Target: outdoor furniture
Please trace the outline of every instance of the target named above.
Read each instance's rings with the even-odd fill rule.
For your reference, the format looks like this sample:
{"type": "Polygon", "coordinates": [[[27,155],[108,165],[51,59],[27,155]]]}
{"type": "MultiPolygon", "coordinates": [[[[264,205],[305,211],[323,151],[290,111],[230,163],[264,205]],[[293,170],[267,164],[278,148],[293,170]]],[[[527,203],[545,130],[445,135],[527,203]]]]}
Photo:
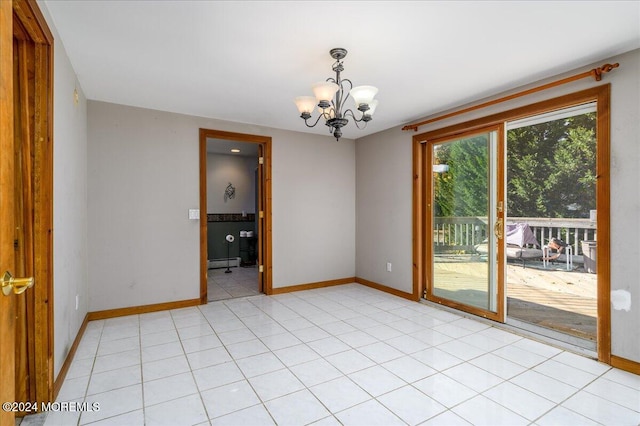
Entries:
{"type": "MultiPolygon", "coordinates": [[[[542,256],[543,262],[543,267],[546,269],[550,262],[556,260],[560,260],[560,254],[554,257],[549,255],[551,249],[548,245],[544,245],[542,250],[544,255],[542,256]]],[[[573,270],[573,257],[572,253],[573,249],[571,245],[564,246],[564,253],[566,265],[566,270],[569,271],[573,270]]]]}

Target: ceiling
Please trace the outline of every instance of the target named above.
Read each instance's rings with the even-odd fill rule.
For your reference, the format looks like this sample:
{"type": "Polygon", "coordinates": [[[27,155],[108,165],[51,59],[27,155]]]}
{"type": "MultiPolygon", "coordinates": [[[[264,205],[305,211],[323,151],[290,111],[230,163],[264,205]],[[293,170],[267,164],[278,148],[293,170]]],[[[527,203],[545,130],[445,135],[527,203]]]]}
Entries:
{"type": "Polygon", "coordinates": [[[207,148],[207,152],[211,154],[226,155],[231,155],[245,157],[258,157],[258,144],[254,143],[240,142],[229,140],[213,138],[206,138],[207,148]],[[231,151],[233,149],[239,150],[240,152],[235,153],[231,151]]]}
{"type": "Polygon", "coordinates": [[[336,46],[348,49],[343,77],[351,79],[355,85],[371,84],[379,88],[379,107],[365,130],[357,130],[351,122],[344,130],[344,137],[356,138],[406,123],[442,111],[640,47],[640,1],[270,1],[107,1],[45,0],[84,92],[88,99],[298,131],[330,135],[326,126],[307,129],[293,102],[293,97],[312,94],[310,84],[334,76],[328,51],[336,46]]]}

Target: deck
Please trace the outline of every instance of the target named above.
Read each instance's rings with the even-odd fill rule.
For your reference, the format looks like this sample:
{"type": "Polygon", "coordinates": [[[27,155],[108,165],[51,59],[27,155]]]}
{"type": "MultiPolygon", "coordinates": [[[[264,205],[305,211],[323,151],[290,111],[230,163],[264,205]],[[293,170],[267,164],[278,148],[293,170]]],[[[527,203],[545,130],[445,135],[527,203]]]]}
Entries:
{"type": "MultiPolygon", "coordinates": [[[[580,338],[594,341],[596,337],[597,309],[597,289],[596,274],[586,273],[579,263],[573,271],[566,271],[563,264],[553,264],[545,270],[540,262],[528,262],[524,268],[521,263],[508,263],[506,269],[507,313],[508,317],[571,335],[580,338]]],[[[487,264],[472,256],[447,256],[446,261],[435,263],[437,294],[476,306],[486,302],[486,276],[487,264]]]]}

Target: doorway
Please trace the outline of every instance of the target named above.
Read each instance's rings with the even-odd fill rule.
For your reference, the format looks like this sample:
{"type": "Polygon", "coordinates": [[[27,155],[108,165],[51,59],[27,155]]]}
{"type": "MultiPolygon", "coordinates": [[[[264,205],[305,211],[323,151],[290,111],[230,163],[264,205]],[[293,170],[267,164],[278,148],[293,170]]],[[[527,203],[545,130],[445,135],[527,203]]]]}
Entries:
{"type": "MultiPolygon", "coordinates": [[[[609,251],[609,85],[605,85],[414,136],[414,226],[416,237],[414,245],[414,286],[427,300],[520,328],[524,332],[569,345],[581,352],[595,350],[600,361],[609,363],[611,358],[609,290],[610,286],[609,251]],[[549,286],[569,288],[576,285],[578,274],[588,275],[593,297],[589,302],[588,339],[568,330],[585,319],[584,312],[570,312],[564,323],[549,320],[549,310],[559,313],[558,306],[532,298],[522,305],[522,288],[513,283],[525,271],[529,296],[542,293],[539,274],[552,276],[549,286]],[[556,138],[530,152],[518,149],[513,136],[529,131],[528,125],[559,126],[556,138]],[[539,196],[526,184],[532,184],[534,178],[549,192],[539,196]],[[591,123],[589,127],[565,128],[569,122],[591,123]],[[530,316],[535,302],[540,305],[535,322],[530,316]],[[541,211],[531,208],[537,205],[549,209],[552,204],[559,208],[541,211]],[[519,175],[513,171],[516,165],[526,171],[519,175]],[[573,274],[571,279],[559,279],[563,273],[573,274]],[[553,240],[560,240],[561,249],[555,248],[553,240]]],[[[545,293],[544,299],[557,299],[560,293],[545,293]]],[[[552,139],[549,129],[540,129],[542,137],[552,139]]]]}
{"type": "Polygon", "coordinates": [[[597,246],[596,169],[596,135],[597,107],[595,103],[588,103],[512,121],[507,123],[506,150],[507,185],[506,189],[507,211],[507,251],[517,251],[530,256],[510,261],[506,270],[507,304],[507,323],[595,352],[597,344],[597,269],[595,263],[597,246]]]}
{"type": "Polygon", "coordinates": [[[271,292],[271,137],[226,132],[200,128],[200,183],[201,303],[271,292]]]}

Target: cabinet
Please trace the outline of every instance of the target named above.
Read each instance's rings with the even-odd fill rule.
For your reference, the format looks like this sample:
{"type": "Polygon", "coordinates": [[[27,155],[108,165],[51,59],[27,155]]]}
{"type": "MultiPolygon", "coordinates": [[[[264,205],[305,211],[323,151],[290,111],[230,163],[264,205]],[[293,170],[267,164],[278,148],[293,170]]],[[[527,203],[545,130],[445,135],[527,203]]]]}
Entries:
{"type": "Polygon", "coordinates": [[[239,237],[239,248],[241,260],[243,266],[255,265],[257,257],[257,237],[239,237]]]}

